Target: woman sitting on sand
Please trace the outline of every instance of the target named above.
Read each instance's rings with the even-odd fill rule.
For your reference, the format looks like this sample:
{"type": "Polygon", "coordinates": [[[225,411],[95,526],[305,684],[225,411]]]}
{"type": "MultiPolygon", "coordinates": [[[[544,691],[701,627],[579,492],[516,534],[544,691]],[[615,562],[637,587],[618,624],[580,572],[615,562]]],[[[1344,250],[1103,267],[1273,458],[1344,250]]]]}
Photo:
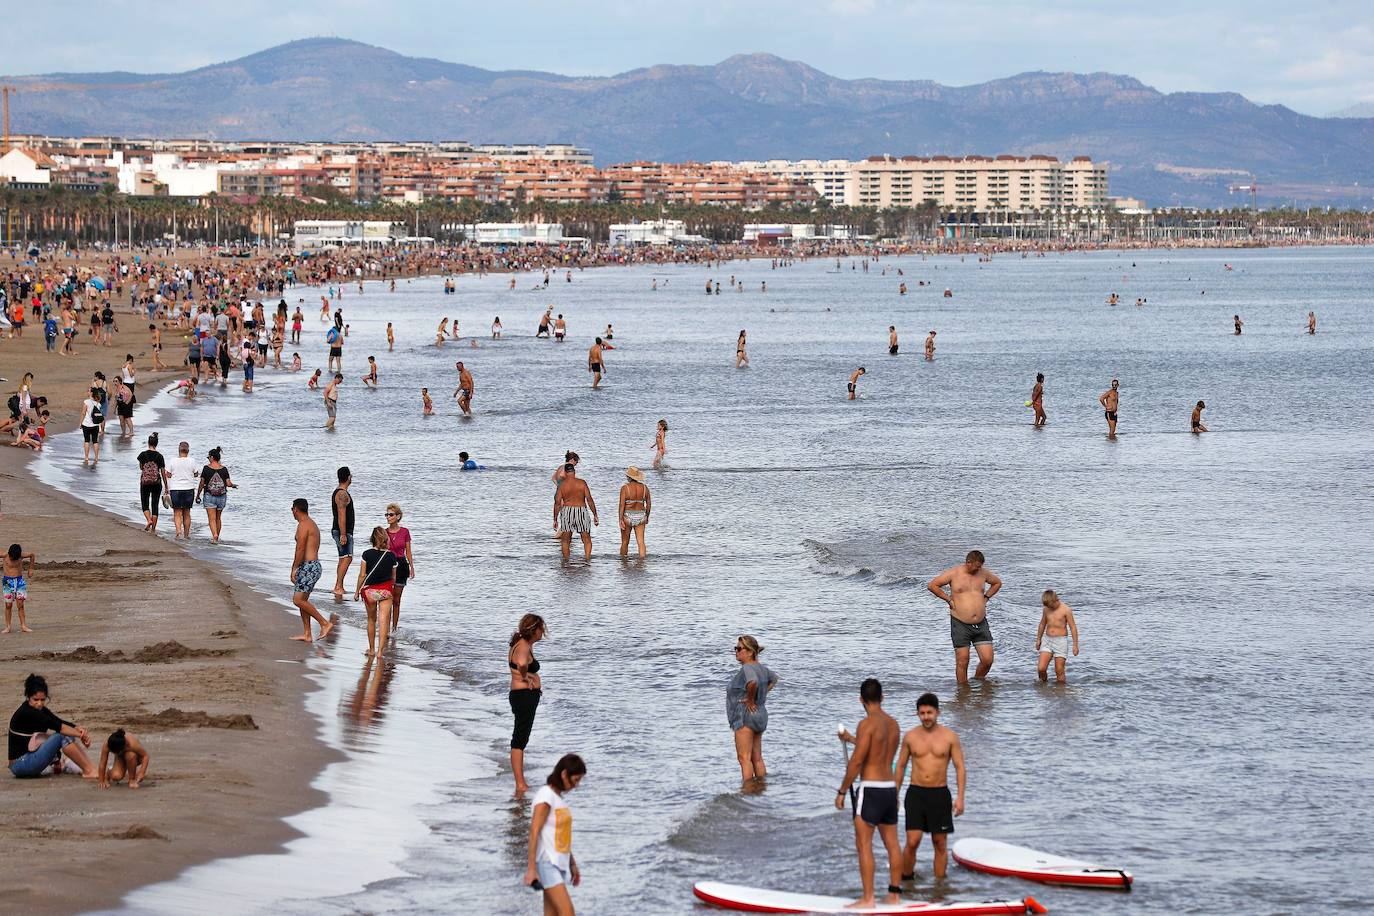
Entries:
{"type": "Polygon", "coordinates": [[[37,778],[65,755],[79,767],[86,778],[94,778],[99,774],[82,747],[89,747],[91,742],[86,730],[59,718],[47,708],[49,694],[46,680],[41,675],[31,674],[25,681],[25,701],[12,716],[9,725],[9,769],[16,778],[37,778]]]}

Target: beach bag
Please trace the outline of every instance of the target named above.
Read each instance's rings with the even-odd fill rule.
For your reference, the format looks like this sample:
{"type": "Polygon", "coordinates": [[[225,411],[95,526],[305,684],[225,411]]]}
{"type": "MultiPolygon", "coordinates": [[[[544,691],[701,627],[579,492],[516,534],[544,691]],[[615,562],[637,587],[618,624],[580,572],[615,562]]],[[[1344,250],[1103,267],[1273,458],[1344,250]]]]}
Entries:
{"type": "Polygon", "coordinates": [[[161,495],[161,501],[163,509],[171,509],[172,507],[168,490],[164,489],[161,495]]]}
{"type": "Polygon", "coordinates": [[[98,404],[92,410],[91,415],[92,425],[99,425],[105,421],[105,415],[103,409],[98,404]]]}
{"type": "Polygon", "coordinates": [[[225,495],[226,491],[222,475],[213,471],[207,482],[206,488],[206,492],[216,497],[225,495]]]}
{"type": "Polygon", "coordinates": [[[140,485],[149,485],[157,483],[160,478],[158,464],[150,459],[141,463],[140,485]]]}
{"type": "Polygon", "coordinates": [[[338,340],[339,334],[337,328],[330,328],[326,336],[327,342],[331,345],[335,344],[338,340]]]}

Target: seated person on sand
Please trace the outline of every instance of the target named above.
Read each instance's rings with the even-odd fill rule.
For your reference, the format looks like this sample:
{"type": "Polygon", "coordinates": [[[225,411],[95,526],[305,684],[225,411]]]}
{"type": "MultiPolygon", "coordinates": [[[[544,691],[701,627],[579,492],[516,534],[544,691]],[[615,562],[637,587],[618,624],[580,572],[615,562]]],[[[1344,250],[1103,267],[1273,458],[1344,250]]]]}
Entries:
{"type": "Polygon", "coordinates": [[[112,784],[121,782],[127,775],[130,789],[137,789],[146,777],[150,764],[150,755],[137,739],[120,728],[111,734],[102,747],[98,768],[100,788],[109,788],[112,784]]]}
{"type": "Polygon", "coordinates": [[[38,778],[57,763],[55,771],[60,774],[63,754],[81,769],[84,778],[96,778],[97,771],[82,747],[90,747],[90,739],[85,729],[61,719],[48,709],[48,684],[42,676],[33,673],[25,679],[25,701],[12,716],[9,725],[8,767],[16,778],[38,778]]]}

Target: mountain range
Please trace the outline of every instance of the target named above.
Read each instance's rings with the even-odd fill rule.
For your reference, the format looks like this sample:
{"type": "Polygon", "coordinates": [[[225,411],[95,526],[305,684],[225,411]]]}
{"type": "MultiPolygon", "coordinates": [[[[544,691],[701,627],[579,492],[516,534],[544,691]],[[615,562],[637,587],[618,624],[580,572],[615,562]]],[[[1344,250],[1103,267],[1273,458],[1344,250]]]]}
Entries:
{"type": "Polygon", "coordinates": [[[805,64],[765,54],[737,55],[712,66],[661,65],[604,77],[571,77],[536,71],[493,71],[431,59],[415,58],[347,39],[313,38],[284,44],[235,60],[177,74],[65,73],[0,78],[19,89],[11,102],[16,133],[232,139],[363,140],[465,139],[474,142],[564,142],[589,147],[600,164],[636,160],[862,158],[871,155],[1052,154],[1064,159],[1083,154],[1109,164],[1111,194],[1138,197],[1155,206],[1241,206],[1250,196],[1228,188],[1257,182],[1261,203],[1371,205],[1374,197],[1374,117],[1309,117],[1278,105],[1258,105],[1234,93],[1162,93],[1126,75],[1032,72],[969,86],[948,86],[927,80],[838,79],[805,64]]]}

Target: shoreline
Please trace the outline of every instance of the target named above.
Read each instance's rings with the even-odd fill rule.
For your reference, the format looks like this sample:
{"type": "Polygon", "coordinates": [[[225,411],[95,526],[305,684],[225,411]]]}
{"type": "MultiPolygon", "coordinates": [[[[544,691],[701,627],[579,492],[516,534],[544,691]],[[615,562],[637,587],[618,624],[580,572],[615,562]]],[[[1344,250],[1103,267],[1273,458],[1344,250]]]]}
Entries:
{"type": "MultiPolygon", "coordinates": [[[[93,763],[110,731],[122,725],[142,740],[153,758],[149,776],[137,793],[120,784],[104,791],[75,775],[20,781],[4,773],[13,813],[0,828],[0,842],[26,853],[22,861],[12,856],[0,872],[11,905],[32,913],[63,913],[105,908],[135,889],[174,877],[194,865],[229,856],[276,851],[301,834],[283,819],[327,802],[327,795],[311,785],[327,764],[340,756],[325,745],[304,700],[313,689],[306,665],[280,663],[292,654],[285,627],[263,626],[264,621],[290,622],[273,601],[162,535],[155,539],[116,515],[42,482],[31,467],[31,451],[0,447],[0,475],[4,491],[0,537],[37,553],[37,566],[29,588],[28,619],[34,633],[0,636],[0,678],[15,709],[23,700],[22,679],[32,671],[48,677],[54,712],[91,730],[93,763]]],[[[6,365],[34,364],[35,391],[51,398],[51,437],[76,427],[72,399],[94,368],[106,368],[137,347],[83,348],[75,358],[43,358],[41,334],[0,343],[6,365]]],[[[157,375],[141,368],[140,392],[154,388],[157,375]]],[[[119,434],[112,418],[106,440],[119,434]]],[[[148,431],[136,427],[135,441],[148,431]]]]}

